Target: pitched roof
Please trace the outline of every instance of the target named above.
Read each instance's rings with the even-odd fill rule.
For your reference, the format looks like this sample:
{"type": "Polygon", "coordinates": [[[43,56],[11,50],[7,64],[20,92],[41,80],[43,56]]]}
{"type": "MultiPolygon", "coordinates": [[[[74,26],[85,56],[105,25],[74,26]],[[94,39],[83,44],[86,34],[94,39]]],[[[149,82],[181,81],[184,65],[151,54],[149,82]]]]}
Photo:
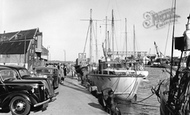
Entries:
{"type": "Polygon", "coordinates": [[[27,49],[29,45],[29,42],[31,41],[25,41],[27,42],[23,41],[17,41],[13,42],[0,42],[0,54],[22,54],[26,53],[27,49]],[[25,53],[24,50],[24,46],[25,48],[25,53]]]}
{"type": "Polygon", "coordinates": [[[13,36],[17,34],[19,32],[17,31],[18,32],[13,32],[0,34],[0,41],[5,41],[9,39],[13,36]]]}
{"type": "Polygon", "coordinates": [[[39,29],[37,28],[34,29],[24,30],[14,32],[4,33],[0,34],[0,38],[1,40],[0,41],[11,41],[20,40],[29,39],[33,39],[39,31],[39,29]]]}
{"type": "MultiPolygon", "coordinates": [[[[38,35],[43,33],[39,32],[39,29],[37,28],[33,28],[35,29],[24,30],[13,32],[6,33],[0,34],[0,54],[22,54],[26,53],[30,43],[30,40],[35,38],[38,35]],[[25,51],[24,49],[25,47],[25,51]]],[[[43,48],[45,51],[46,56],[48,52],[48,50],[47,52],[45,48],[43,48]]]]}
{"type": "Polygon", "coordinates": [[[15,36],[11,38],[11,41],[16,40],[20,40],[29,39],[33,39],[36,35],[38,31],[39,33],[39,30],[37,29],[32,29],[30,30],[26,30],[18,32],[15,36]]]}

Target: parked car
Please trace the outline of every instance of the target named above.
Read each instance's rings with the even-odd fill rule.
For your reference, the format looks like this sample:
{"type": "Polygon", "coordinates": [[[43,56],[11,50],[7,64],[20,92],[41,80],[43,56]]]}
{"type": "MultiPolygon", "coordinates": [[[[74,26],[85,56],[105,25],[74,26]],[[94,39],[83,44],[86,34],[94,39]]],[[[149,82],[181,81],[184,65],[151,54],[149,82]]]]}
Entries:
{"type": "Polygon", "coordinates": [[[35,72],[36,76],[41,77],[49,78],[51,80],[51,84],[53,87],[55,89],[59,87],[60,78],[59,74],[59,70],[55,67],[50,67],[38,66],[40,67],[35,67],[35,72]]]}
{"type": "Polygon", "coordinates": [[[7,111],[12,111],[10,112],[14,115],[27,115],[29,114],[31,110],[43,110],[47,108],[49,102],[51,102],[51,100],[47,92],[46,87],[46,86],[43,81],[39,80],[25,80],[18,76],[20,74],[18,70],[13,68],[4,66],[0,66],[0,92],[1,90],[0,97],[0,110],[7,111]]]}
{"type": "Polygon", "coordinates": [[[44,83],[46,92],[48,95],[48,96],[51,100],[52,101],[53,101],[57,98],[55,98],[58,93],[57,91],[56,94],[51,84],[51,80],[48,78],[44,78],[40,77],[42,78],[35,76],[31,76],[31,74],[25,67],[19,66],[4,65],[0,65],[0,67],[5,67],[10,68],[16,71],[17,75],[16,73],[16,78],[22,80],[34,80],[39,81],[39,80],[44,83]]]}

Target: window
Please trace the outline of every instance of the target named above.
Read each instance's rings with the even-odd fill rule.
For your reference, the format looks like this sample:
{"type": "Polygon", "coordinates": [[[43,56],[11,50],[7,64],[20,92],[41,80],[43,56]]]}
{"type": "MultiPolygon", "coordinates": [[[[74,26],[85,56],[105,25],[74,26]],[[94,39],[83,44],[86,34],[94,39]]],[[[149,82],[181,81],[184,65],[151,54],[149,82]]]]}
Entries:
{"type": "Polygon", "coordinates": [[[4,69],[6,70],[1,70],[0,72],[0,76],[2,76],[2,79],[5,80],[11,78],[16,78],[17,77],[17,73],[15,71],[8,69],[4,69]]]}

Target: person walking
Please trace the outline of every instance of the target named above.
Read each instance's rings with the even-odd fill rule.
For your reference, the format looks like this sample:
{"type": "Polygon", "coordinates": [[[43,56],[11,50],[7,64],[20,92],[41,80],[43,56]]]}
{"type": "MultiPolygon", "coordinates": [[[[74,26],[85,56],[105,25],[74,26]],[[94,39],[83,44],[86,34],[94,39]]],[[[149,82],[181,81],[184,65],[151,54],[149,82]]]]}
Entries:
{"type": "Polygon", "coordinates": [[[72,79],[73,78],[75,77],[75,69],[73,65],[71,68],[72,79]]]}
{"type": "Polygon", "coordinates": [[[63,85],[64,77],[63,70],[61,66],[59,65],[57,66],[59,75],[60,80],[60,84],[63,85]]]}
{"type": "Polygon", "coordinates": [[[65,64],[63,70],[64,68],[64,77],[68,76],[67,75],[67,68],[65,64]]]}

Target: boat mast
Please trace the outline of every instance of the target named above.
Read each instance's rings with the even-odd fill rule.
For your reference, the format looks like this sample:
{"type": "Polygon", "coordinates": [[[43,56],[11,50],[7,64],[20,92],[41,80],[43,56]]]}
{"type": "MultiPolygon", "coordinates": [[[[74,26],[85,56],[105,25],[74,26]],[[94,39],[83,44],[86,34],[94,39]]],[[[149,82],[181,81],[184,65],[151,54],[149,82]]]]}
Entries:
{"type": "Polygon", "coordinates": [[[90,55],[90,60],[89,61],[91,64],[92,60],[92,9],[90,9],[90,47],[89,45],[90,49],[89,53],[90,55]]]}
{"type": "MultiPolygon", "coordinates": [[[[172,39],[172,43],[171,56],[171,62],[170,75],[170,82],[171,80],[172,82],[172,73],[173,59],[174,45],[174,38],[175,24],[175,20],[176,16],[175,18],[176,14],[176,0],[174,0],[174,15],[173,28],[172,39]]],[[[171,81],[170,83],[170,87],[171,85],[171,81]]]]}
{"type": "Polygon", "coordinates": [[[127,57],[127,19],[125,17],[125,34],[126,46],[126,59],[127,57]]]}
{"type": "Polygon", "coordinates": [[[98,47],[97,43],[98,45],[97,34],[97,20],[96,23],[96,31],[95,38],[96,42],[95,40],[96,44],[95,42],[96,48],[96,61],[95,61],[97,64],[98,60],[98,47]]]}
{"type": "Polygon", "coordinates": [[[136,55],[135,50],[136,52],[135,46],[136,48],[135,43],[135,25],[133,25],[134,36],[133,43],[133,47],[134,53],[133,51],[134,55],[135,59],[136,57],[136,55]]]}
{"type": "Polygon", "coordinates": [[[111,52],[110,43],[111,39],[110,41],[109,31],[107,31],[107,35],[108,47],[107,53],[108,59],[111,59],[112,53],[111,52]]]}
{"type": "Polygon", "coordinates": [[[171,92],[172,94],[171,90],[173,78],[172,74],[173,62],[173,58],[174,46],[174,42],[175,38],[174,40],[175,25],[176,11],[176,0],[174,0],[174,16],[173,27],[172,38],[172,42],[171,55],[171,61],[170,66],[171,64],[170,71],[170,78],[169,91],[168,100],[168,104],[171,104],[171,98],[172,100],[171,95],[172,97],[171,92]]]}
{"type": "Polygon", "coordinates": [[[114,60],[114,21],[113,8],[112,10],[112,23],[111,21],[112,25],[112,53],[113,57],[112,57],[114,60]]]}
{"type": "Polygon", "coordinates": [[[107,48],[108,43],[107,36],[107,15],[106,17],[105,30],[105,51],[107,56],[108,46],[107,48]]]}

